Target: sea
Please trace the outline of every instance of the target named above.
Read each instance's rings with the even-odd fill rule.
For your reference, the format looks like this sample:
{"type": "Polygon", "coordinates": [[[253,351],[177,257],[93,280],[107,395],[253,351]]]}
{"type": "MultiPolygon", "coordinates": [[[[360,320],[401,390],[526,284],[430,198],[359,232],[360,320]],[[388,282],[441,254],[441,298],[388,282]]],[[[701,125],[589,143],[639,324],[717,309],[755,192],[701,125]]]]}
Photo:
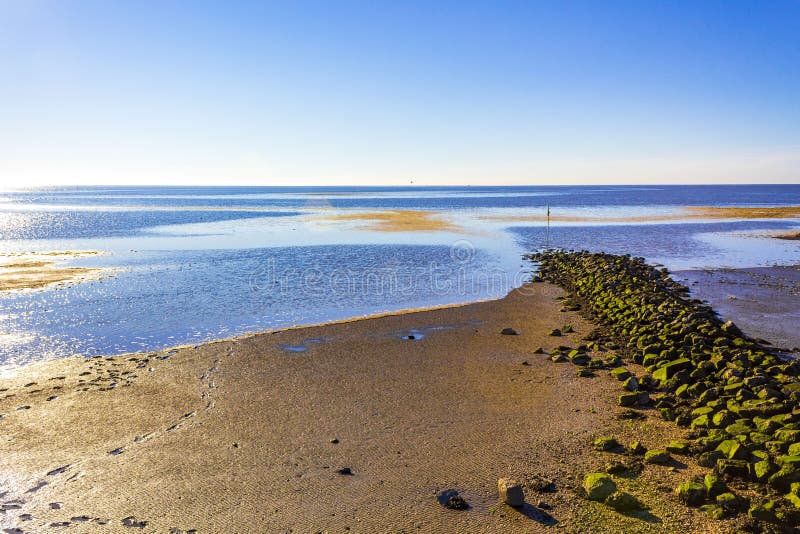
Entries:
{"type": "Polygon", "coordinates": [[[774,234],[800,228],[799,219],[706,219],[681,217],[684,207],[766,207],[800,205],[800,185],[683,186],[381,187],[67,187],[0,190],[0,256],[12,259],[23,253],[95,251],[99,254],[69,257],[62,265],[101,268],[100,274],[77,283],[0,292],[0,366],[76,355],[93,356],[152,350],[298,325],[308,325],[382,313],[499,298],[528,280],[536,267],[523,256],[544,247],[627,253],[676,270],[774,266],[800,264],[800,242],[775,239],[774,234]],[[401,224],[404,212],[434,211],[433,219],[447,224],[401,224]]]}

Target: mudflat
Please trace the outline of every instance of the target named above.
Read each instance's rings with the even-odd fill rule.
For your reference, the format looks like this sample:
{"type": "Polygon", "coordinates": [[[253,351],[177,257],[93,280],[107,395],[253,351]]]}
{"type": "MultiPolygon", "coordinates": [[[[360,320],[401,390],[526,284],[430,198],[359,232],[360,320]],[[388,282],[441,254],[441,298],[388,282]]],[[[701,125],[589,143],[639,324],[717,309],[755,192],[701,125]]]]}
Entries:
{"type": "Polygon", "coordinates": [[[628,410],[615,405],[622,386],[604,370],[589,378],[577,377],[576,366],[533,353],[535,347],[577,346],[593,326],[575,312],[561,312],[560,288],[541,283],[525,285],[501,300],[260,334],[200,345],[106,358],[75,358],[29,365],[7,372],[0,382],[0,427],[4,439],[0,445],[0,520],[5,528],[27,531],[146,532],[250,532],[545,531],[557,527],[568,532],[712,532],[735,528],[679,504],[671,492],[677,484],[699,470],[689,458],[664,466],[649,465],[639,476],[618,479],[618,485],[641,500],[650,510],[628,516],[586,499],[579,493],[584,475],[620,458],[618,454],[592,450],[594,438],[609,435],[626,444],[639,439],[648,448],[660,448],[687,431],[660,419],[655,410],[641,410],[638,421],[617,417],[628,410]],[[516,509],[498,502],[497,479],[514,478],[525,487],[526,504],[516,509]],[[437,503],[436,492],[455,488],[471,507],[467,510],[450,510],[437,503]],[[556,338],[547,333],[569,323],[575,332],[556,338]],[[513,328],[519,335],[501,335],[503,328],[513,328]]]}

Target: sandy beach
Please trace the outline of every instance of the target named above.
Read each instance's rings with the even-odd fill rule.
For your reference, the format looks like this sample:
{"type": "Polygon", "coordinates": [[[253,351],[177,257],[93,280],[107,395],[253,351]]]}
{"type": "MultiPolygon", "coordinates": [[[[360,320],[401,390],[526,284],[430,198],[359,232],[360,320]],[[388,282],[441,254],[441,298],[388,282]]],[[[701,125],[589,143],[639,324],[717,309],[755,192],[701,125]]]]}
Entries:
{"type": "Polygon", "coordinates": [[[31,531],[117,532],[124,530],[151,532],[255,532],[544,531],[556,526],[568,532],[709,532],[730,528],[677,503],[671,493],[676,483],[698,469],[691,461],[647,467],[641,475],[619,483],[651,508],[629,517],[578,495],[584,473],[601,469],[620,455],[592,450],[593,439],[611,434],[622,442],[641,440],[647,447],[660,447],[686,432],[645,409],[643,421],[617,419],[620,384],[602,370],[593,378],[579,378],[572,363],[555,363],[532,349],[576,344],[593,328],[574,312],[561,312],[560,289],[548,284],[531,284],[497,301],[262,334],[197,346],[110,358],[72,359],[34,364],[11,371],[0,383],[3,442],[1,451],[3,526],[31,531]],[[526,485],[526,506],[515,509],[498,502],[497,478],[512,477],[526,485]],[[472,509],[457,512],[440,506],[434,497],[439,489],[457,489],[472,509]],[[546,335],[549,329],[570,323],[576,332],[559,338],[546,335]],[[515,328],[520,335],[500,335],[505,327],[515,328]],[[349,467],[351,475],[336,472],[349,467]],[[554,483],[542,489],[544,479],[554,483]]]}

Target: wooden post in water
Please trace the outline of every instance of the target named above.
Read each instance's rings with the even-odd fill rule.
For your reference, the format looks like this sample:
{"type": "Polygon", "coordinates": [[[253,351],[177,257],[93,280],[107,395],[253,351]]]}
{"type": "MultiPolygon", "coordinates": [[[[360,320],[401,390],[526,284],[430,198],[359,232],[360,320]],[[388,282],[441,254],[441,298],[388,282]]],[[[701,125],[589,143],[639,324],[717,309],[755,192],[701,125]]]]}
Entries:
{"type": "Polygon", "coordinates": [[[549,246],[550,228],[550,206],[548,203],[547,208],[547,213],[546,234],[546,250],[550,251],[549,250],[549,246]]]}

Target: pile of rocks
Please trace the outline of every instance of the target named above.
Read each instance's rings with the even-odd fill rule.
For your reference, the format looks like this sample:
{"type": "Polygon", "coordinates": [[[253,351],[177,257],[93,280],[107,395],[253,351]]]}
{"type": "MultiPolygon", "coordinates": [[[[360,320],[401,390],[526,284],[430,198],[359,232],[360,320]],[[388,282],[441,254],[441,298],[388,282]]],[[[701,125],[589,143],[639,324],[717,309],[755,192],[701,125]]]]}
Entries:
{"type": "MultiPolygon", "coordinates": [[[[541,264],[539,278],[559,285],[569,292],[569,301],[580,303],[581,311],[603,326],[619,346],[621,355],[646,368],[648,375],[635,377],[623,368],[613,371],[627,391],[617,401],[624,406],[640,404],[642,390],[650,389],[652,394],[646,400],[653,403],[664,418],[693,429],[694,440],[682,451],[696,456],[699,464],[714,469],[713,476],[749,484],[765,497],[760,502],[748,507],[748,513],[756,520],[798,525],[800,511],[800,362],[784,360],[759,341],[748,338],[731,322],[723,323],[709,306],[689,297],[687,288],[671,279],[667,270],[651,267],[640,258],[583,252],[548,251],[530,257],[541,264]],[[633,377],[637,383],[627,383],[633,377]]],[[[742,508],[742,501],[728,492],[713,494],[699,481],[689,481],[676,489],[679,499],[691,506],[704,506],[712,516],[730,515],[742,508]]]]}

